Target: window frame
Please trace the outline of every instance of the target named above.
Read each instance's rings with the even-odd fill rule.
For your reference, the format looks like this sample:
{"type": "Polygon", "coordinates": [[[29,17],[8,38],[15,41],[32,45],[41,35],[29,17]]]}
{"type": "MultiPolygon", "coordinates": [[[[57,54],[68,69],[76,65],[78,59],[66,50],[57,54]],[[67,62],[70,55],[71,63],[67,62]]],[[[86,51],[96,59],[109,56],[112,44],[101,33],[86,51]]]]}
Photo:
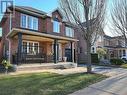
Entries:
{"type": "Polygon", "coordinates": [[[65,29],[65,35],[68,37],[74,37],[74,29],[71,27],[66,26],[65,29]]]}
{"type": "Polygon", "coordinates": [[[126,56],[126,50],[122,50],[123,54],[122,56],[126,56]]]}
{"type": "Polygon", "coordinates": [[[21,14],[21,19],[20,23],[21,21],[20,26],[23,28],[27,28],[27,15],[23,14],[21,14]],[[23,26],[23,16],[26,17],[26,18],[24,22],[25,22],[25,26],[23,26]]]}
{"type": "MultiPolygon", "coordinates": [[[[38,48],[37,52],[40,53],[39,46],[39,42],[31,41],[23,41],[22,44],[25,43],[27,43],[26,48],[27,48],[26,51],[27,54],[31,54],[33,53],[30,53],[30,49],[29,44],[32,43],[32,50],[35,51],[35,43],[38,44],[38,48]]],[[[22,52],[25,53],[23,49],[24,49],[24,45],[22,48],[22,52]]],[[[35,54],[33,54],[33,55],[34,55],[35,54]]]]}
{"type": "Polygon", "coordinates": [[[58,33],[60,33],[60,22],[57,20],[53,20],[53,32],[58,33]],[[55,28],[54,29],[54,27],[55,27],[55,28]],[[56,30],[57,30],[57,31],[56,32],[56,30]]]}
{"type": "Polygon", "coordinates": [[[20,26],[21,28],[27,28],[27,29],[38,30],[39,23],[38,23],[39,21],[38,21],[38,18],[24,14],[21,14],[21,21],[20,21],[20,26]],[[25,22],[25,27],[23,26],[23,16],[25,16],[27,18],[25,19],[26,21],[24,21],[25,22]],[[36,28],[34,24],[34,20],[36,21],[36,28]],[[30,21],[32,22],[30,23],[30,21]],[[30,19],[31,19],[31,20],[30,19]],[[30,24],[31,24],[31,25],[30,24]]]}

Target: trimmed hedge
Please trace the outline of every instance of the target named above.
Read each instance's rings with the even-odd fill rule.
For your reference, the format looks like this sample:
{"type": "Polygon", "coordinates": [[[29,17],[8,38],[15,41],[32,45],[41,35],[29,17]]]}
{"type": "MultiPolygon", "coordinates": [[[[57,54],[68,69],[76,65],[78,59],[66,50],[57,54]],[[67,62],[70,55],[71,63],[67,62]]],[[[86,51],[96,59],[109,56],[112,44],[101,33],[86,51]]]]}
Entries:
{"type": "Polygon", "coordinates": [[[121,65],[125,63],[122,59],[110,59],[111,64],[114,65],[121,65]]]}
{"type": "Polygon", "coordinates": [[[94,63],[99,63],[98,54],[91,54],[91,62],[94,63]]]}

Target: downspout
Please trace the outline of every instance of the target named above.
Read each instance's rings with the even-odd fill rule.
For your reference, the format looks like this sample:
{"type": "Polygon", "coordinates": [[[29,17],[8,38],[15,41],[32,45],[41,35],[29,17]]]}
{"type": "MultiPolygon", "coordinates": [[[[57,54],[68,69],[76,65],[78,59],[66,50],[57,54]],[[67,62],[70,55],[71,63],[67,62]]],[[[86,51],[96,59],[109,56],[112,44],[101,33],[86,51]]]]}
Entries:
{"type": "MultiPolygon", "coordinates": [[[[9,43],[9,45],[8,56],[8,60],[10,64],[11,62],[11,42],[10,38],[7,38],[7,39],[9,43]]],[[[10,17],[9,24],[9,32],[11,32],[12,24],[12,18],[11,20],[12,16],[10,12],[9,19],[10,17]]]]}

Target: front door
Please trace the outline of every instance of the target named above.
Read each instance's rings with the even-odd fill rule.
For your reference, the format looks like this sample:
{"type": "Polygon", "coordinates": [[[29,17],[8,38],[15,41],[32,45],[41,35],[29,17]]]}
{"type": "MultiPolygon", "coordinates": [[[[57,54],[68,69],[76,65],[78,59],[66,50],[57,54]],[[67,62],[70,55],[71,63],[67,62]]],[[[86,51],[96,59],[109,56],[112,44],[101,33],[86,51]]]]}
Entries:
{"type": "Polygon", "coordinates": [[[67,57],[67,61],[70,62],[71,62],[72,58],[71,60],[71,49],[65,49],[65,57],[67,57]]]}

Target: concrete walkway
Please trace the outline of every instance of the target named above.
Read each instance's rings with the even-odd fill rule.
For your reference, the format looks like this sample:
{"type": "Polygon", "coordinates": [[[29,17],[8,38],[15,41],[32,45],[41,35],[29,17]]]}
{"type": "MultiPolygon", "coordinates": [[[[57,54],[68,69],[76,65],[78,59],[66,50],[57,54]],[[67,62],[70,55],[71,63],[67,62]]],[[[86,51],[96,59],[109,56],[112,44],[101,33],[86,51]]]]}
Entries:
{"type": "Polygon", "coordinates": [[[118,68],[105,67],[101,66],[96,66],[98,67],[94,67],[93,71],[96,73],[103,74],[111,76],[111,77],[98,83],[91,85],[88,87],[81,90],[75,92],[71,94],[68,95],[127,95],[127,71],[126,69],[118,68]]]}
{"type": "MultiPolygon", "coordinates": [[[[86,68],[84,67],[75,67],[77,68],[63,69],[47,69],[37,70],[33,70],[29,71],[31,70],[25,71],[19,71],[12,73],[14,72],[7,74],[10,75],[17,75],[24,74],[37,73],[47,72],[60,74],[63,75],[73,74],[80,73],[85,73],[86,72],[86,68]]],[[[3,75],[5,74],[1,75],[0,73],[0,76],[5,76],[3,75]]]]}

